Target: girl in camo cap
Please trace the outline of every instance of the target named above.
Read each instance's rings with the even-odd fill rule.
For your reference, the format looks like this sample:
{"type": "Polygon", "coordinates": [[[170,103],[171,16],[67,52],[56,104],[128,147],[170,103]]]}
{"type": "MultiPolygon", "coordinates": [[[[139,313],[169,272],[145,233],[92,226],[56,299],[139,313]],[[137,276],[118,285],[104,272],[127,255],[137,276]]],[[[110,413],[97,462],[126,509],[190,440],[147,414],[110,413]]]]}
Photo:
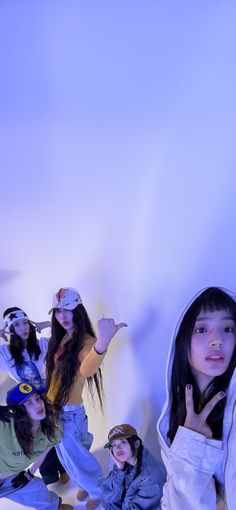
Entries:
{"type": "Polygon", "coordinates": [[[103,508],[107,510],[117,510],[117,508],[124,510],[136,509],[143,510],[156,510],[160,509],[160,502],[162,495],[162,490],[166,476],[166,472],[163,464],[152,455],[148,449],[143,446],[142,441],[134,427],[128,424],[123,424],[115,426],[111,429],[108,435],[108,441],[103,448],[108,448],[113,464],[113,468],[103,484],[102,501],[103,508]]]}

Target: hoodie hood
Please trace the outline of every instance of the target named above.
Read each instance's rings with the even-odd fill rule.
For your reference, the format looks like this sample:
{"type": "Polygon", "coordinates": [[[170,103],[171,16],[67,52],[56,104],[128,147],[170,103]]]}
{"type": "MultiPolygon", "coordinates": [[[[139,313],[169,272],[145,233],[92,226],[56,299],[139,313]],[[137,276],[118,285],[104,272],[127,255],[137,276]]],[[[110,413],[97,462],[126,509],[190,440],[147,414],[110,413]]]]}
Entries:
{"type": "Polygon", "coordinates": [[[157,428],[161,446],[164,450],[168,446],[170,446],[170,442],[167,433],[169,428],[169,424],[170,410],[172,398],[171,393],[171,379],[173,363],[175,351],[175,343],[178,332],[184,316],[189,308],[196,299],[198,297],[205,291],[210,288],[216,288],[221,290],[228,294],[236,302],[236,294],[231,290],[222,286],[215,285],[211,286],[209,285],[195,293],[192,298],[188,302],[183,309],[179,318],[173,330],[171,341],[168,354],[166,369],[166,400],[164,405],[159,419],[157,423],[157,428]]]}

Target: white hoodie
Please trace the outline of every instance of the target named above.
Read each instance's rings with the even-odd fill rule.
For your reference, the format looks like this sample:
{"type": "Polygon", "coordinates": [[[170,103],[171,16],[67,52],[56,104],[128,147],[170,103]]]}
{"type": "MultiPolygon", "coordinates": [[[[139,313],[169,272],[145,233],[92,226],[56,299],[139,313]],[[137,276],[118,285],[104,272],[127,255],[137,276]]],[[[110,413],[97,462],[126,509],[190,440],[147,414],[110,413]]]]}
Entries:
{"type": "MultiPolygon", "coordinates": [[[[175,339],[184,315],[191,304],[205,289],[203,289],[195,296],[184,310],[175,328],[168,356],[166,382],[167,398],[157,425],[162,457],[167,470],[167,480],[164,488],[161,506],[162,510],[217,510],[215,485],[213,475],[225,488],[225,510],[236,510],[236,380],[236,369],[233,374],[227,393],[227,400],[224,414],[223,433],[222,441],[207,438],[203,435],[193,431],[185,427],[179,426],[175,437],[171,445],[167,434],[169,427],[170,408],[171,404],[170,384],[175,348],[175,339]]],[[[219,287],[226,292],[235,299],[235,295],[227,289],[219,287]]]]}

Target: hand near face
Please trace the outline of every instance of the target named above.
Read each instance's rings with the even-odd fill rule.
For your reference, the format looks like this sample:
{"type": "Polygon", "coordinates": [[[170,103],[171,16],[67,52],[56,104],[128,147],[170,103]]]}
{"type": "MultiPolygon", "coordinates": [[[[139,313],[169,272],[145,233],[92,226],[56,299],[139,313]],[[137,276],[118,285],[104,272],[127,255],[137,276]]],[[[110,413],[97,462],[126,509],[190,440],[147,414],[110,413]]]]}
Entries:
{"type": "Polygon", "coordinates": [[[95,346],[95,350],[100,354],[104,353],[107,349],[112,339],[118,331],[120,329],[124,327],[128,327],[126,323],[120,323],[116,324],[113,318],[107,318],[103,317],[98,320],[97,325],[98,337],[95,346]]]}
{"type": "Polygon", "coordinates": [[[2,337],[7,343],[8,339],[7,336],[5,332],[5,328],[6,330],[5,326],[3,329],[0,329],[0,337],[2,337]]]}
{"type": "Polygon", "coordinates": [[[115,457],[113,453],[112,448],[110,448],[109,451],[109,453],[113,461],[116,465],[118,469],[122,470],[124,468],[125,462],[122,462],[115,457]]]}
{"type": "Polygon", "coordinates": [[[192,393],[192,385],[187,385],[185,389],[186,414],[186,418],[184,423],[184,427],[186,427],[203,435],[210,439],[212,438],[212,432],[209,426],[206,421],[210,413],[218,402],[225,397],[225,392],[219,392],[207,403],[199,414],[196,414],[194,410],[193,396],[192,393]]]}
{"type": "Polygon", "coordinates": [[[35,326],[37,332],[40,333],[41,333],[42,330],[46,328],[51,327],[51,322],[49,321],[46,321],[42,322],[33,322],[33,323],[35,326]]]}

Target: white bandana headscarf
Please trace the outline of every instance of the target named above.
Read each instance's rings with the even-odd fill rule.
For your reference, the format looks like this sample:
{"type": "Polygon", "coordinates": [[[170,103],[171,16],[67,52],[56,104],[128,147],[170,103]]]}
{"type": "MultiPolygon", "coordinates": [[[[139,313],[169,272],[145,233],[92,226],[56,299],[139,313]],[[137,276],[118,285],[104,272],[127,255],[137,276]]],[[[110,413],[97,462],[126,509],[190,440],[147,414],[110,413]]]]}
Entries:
{"type": "Polygon", "coordinates": [[[4,321],[8,329],[16,322],[23,319],[25,320],[29,320],[28,316],[26,314],[23,310],[15,310],[13,311],[12,311],[7,315],[4,317],[4,321]]]}

